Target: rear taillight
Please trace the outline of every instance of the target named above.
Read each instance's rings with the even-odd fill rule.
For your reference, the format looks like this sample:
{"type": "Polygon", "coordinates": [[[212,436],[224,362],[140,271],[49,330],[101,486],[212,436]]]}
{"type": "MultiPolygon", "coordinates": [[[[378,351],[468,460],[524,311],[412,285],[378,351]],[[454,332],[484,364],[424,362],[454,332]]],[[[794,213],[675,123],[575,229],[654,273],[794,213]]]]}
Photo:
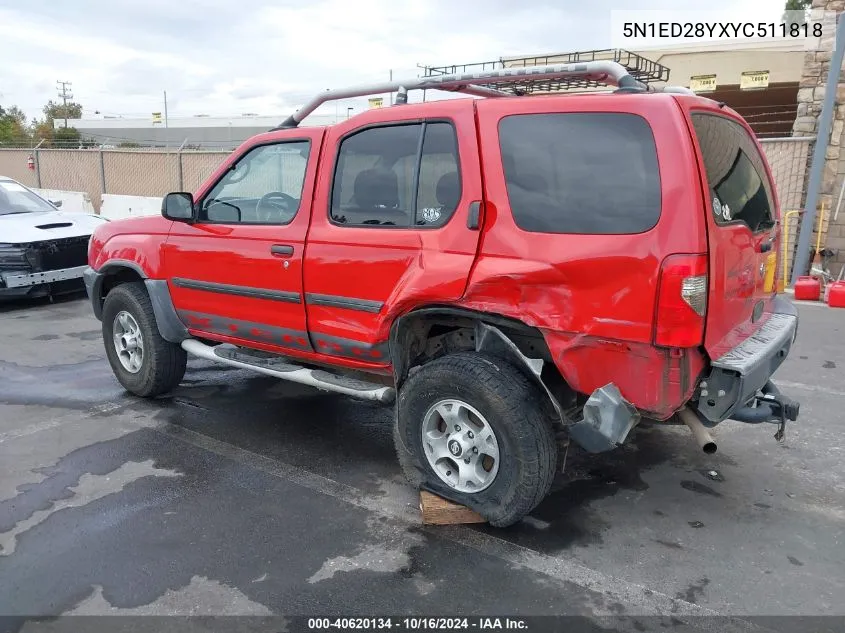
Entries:
{"type": "Polygon", "coordinates": [[[708,264],[706,255],[671,255],[664,260],[660,273],[654,344],[667,347],[692,347],[700,345],[703,340],[707,304],[708,284],[708,264]]]}

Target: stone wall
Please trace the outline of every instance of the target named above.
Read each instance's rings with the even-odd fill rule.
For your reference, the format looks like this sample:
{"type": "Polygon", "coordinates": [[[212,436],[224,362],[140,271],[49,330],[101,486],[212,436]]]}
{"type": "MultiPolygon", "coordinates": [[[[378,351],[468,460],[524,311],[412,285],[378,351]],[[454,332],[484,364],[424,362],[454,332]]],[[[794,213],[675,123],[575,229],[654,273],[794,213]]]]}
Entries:
{"type": "MultiPolygon", "coordinates": [[[[841,211],[836,222],[831,218],[845,177],[845,152],[841,151],[845,140],[845,73],[840,68],[839,80],[836,91],[834,119],[830,137],[827,141],[819,201],[819,209],[824,209],[825,222],[820,222],[821,210],[817,217],[812,243],[814,249],[817,238],[817,229],[821,228],[822,234],[821,244],[839,251],[837,256],[830,265],[832,274],[837,275],[845,262],[845,211],[841,211]]],[[[793,136],[811,136],[817,133],[835,41],[835,22],[831,19],[833,13],[840,14],[845,10],[845,0],[813,0],[810,22],[814,23],[823,20],[824,34],[817,49],[806,53],[798,93],[797,115],[793,127],[793,136]]]]}

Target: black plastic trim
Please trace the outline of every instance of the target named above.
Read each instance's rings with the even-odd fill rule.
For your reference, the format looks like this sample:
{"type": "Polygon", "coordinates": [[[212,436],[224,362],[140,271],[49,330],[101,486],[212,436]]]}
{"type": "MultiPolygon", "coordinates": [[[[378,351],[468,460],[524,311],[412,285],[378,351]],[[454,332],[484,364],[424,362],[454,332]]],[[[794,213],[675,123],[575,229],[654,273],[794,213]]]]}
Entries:
{"type": "Polygon", "coordinates": [[[212,292],[216,293],[263,299],[292,303],[301,303],[301,293],[286,291],[266,289],[244,286],[201,281],[176,277],[172,279],[174,285],[181,288],[212,292]]]}
{"type": "Polygon", "coordinates": [[[105,274],[114,268],[129,268],[136,272],[143,279],[147,279],[148,276],[138,263],[130,260],[118,259],[109,259],[97,272],[105,274]]]}
{"type": "Polygon", "coordinates": [[[89,266],[83,273],[83,278],[88,298],[92,305],[94,315],[98,320],[102,320],[102,313],[103,307],[100,299],[103,280],[105,275],[97,271],[89,266]]]}
{"type": "Polygon", "coordinates": [[[173,343],[179,343],[190,337],[185,324],[181,321],[173,304],[166,280],[156,280],[148,279],[144,282],[150,298],[159,332],[164,339],[173,343]]]}
{"type": "Polygon", "coordinates": [[[305,298],[307,304],[329,307],[335,307],[372,313],[376,313],[380,312],[383,306],[383,302],[378,301],[322,294],[306,293],[305,298]]]}
{"type": "Polygon", "coordinates": [[[122,259],[111,259],[97,270],[90,267],[83,272],[83,278],[86,288],[86,292],[91,303],[95,318],[101,321],[103,308],[102,293],[102,288],[104,280],[110,273],[123,268],[129,269],[135,272],[145,281],[148,277],[140,265],[133,261],[122,259]]]}

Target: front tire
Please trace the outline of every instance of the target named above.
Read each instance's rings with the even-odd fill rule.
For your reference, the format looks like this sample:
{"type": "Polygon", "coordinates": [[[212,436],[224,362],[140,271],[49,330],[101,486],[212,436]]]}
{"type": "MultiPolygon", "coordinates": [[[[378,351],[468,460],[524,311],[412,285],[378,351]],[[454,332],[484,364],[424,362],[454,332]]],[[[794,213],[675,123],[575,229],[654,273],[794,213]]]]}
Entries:
{"type": "Polygon", "coordinates": [[[165,340],[159,332],[150,299],[142,282],[133,282],[119,285],[108,293],[104,302],[102,318],[102,332],[107,357],[114,373],[121,385],[130,392],[140,397],[154,397],[170,391],[180,383],[186,370],[187,354],[180,346],[165,340]]]}
{"type": "Polygon", "coordinates": [[[542,405],[543,395],[535,384],[520,370],[502,358],[471,352],[460,352],[436,359],[414,371],[400,389],[396,410],[394,437],[398,458],[407,478],[414,485],[471,508],[486,518],[491,525],[502,527],[516,523],[538,505],[549,491],[555,474],[557,451],[552,423],[542,405]]]}

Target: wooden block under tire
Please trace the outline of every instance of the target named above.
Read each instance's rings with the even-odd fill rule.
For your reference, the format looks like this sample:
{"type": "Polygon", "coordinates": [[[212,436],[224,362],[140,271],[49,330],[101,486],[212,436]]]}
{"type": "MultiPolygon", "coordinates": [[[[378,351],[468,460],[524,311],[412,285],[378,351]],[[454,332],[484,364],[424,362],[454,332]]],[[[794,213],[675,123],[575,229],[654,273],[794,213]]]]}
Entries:
{"type": "Polygon", "coordinates": [[[423,524],[445,525],[452,524],[483,523],[487,521],[482,516],[465,506],[449,501],[422,489],[420,493],[420,507],[423,524]]]}

